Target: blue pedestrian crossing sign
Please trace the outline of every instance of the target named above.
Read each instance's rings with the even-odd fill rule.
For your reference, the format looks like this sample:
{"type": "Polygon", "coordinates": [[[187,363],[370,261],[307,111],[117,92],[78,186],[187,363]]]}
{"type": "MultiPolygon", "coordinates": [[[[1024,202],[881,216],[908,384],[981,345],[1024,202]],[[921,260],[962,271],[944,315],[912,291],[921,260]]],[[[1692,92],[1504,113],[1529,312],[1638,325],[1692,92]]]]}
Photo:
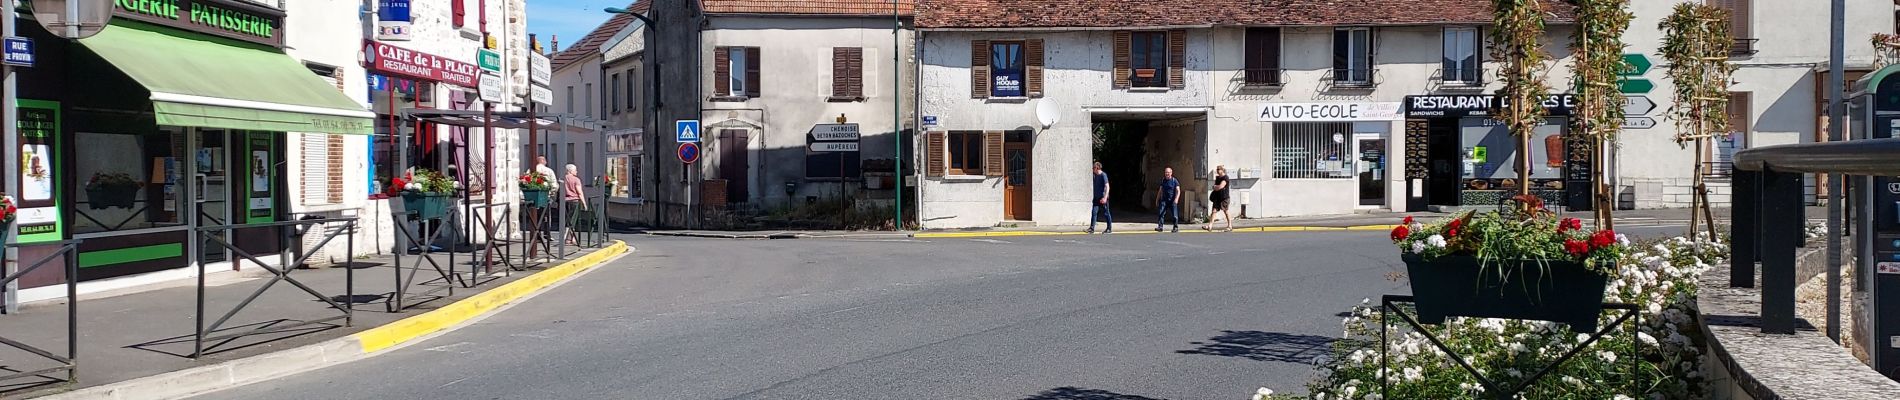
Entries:
{"type": "Polygon", "coordinates": [[[701,141],[700,126],[700,121],[696,120],[676,120],[676,129],[677,135],[675,141],[685,143],[696,143],[701,141]]]}

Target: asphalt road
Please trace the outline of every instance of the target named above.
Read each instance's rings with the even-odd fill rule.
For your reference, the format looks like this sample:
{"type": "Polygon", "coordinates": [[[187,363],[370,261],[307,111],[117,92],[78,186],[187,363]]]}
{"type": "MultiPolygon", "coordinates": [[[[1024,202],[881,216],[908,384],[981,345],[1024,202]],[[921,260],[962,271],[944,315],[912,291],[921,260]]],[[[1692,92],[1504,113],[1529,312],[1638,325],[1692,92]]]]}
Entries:
{"type": "Polygon", "coordinates": [[[1070,399],[1117,400],[1246,398],[1259,386],[1298,390],[1314,373],[1310,361],[1341,333],[1339,314],[1365,298],[1409,290],[1385,275],[1403,269],[1384,232],[1290,232],[1284,233],[1014,237],[983,239],[813,239],[762,241],[629,237],[639,251],[475,324],[373,358],[202,396],[206,399],[1070,399]]]}

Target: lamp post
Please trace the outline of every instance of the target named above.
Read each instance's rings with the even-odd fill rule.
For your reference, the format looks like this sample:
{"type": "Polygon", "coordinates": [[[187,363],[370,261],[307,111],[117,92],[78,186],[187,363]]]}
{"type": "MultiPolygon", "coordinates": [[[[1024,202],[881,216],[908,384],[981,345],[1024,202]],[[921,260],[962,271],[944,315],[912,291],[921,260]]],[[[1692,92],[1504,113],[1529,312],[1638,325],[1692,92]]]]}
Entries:
{"type": "Polygon", "coordinates": [[[894,134],[896,143],[894,148],[895,160],[894,164],[895,216],[893,230],[900,232],[905,230],[903,207],[904,175],[905,171],[903,160],[904,141],[902,134],[901,100],[903,96],[901,89],[901,22],[899,8],[900,0],[892,0],[893,34],[893,89],[892,93],[893,103],[893,122],[894,134]]]}
{"type": "MultiPolygon", "coordinates": [[[[644,37],[643,51],[646,55],[642,60],[643,74],[647,76],[649,84],[643,96],[647,102],[644,108],[643,135],[652,134],[655,139],[651,142],[658,144],[660,136],[658,135],[660,124],[658,117],[660,81],[656,66],[658,65],[655,48],[657,41],[654,37],[657,32],[657,28],[653,20],[643,14],[618,7],[607,7],[602,10],[610,14],[625,14],[638,19],[647,33],[644,37]]],[[[654,208],[654,223],[659,223],[661,218],[660,207],[657,202],[654,208]]],[[[658,157],[643,157],[652,161],[655,173],[658,174],[660,162],[658,157]]],[[[691,166],[682,166],[686,172],[691,172],[691,166]]],[[[689,228],[695,219],[688,217],[689,228]]],[[[646,179],[646,181],[656,182],[656,191],[659,186],[656,180],[646,179]]],[[[689,182],[689,195],[691,195],[689,182]]]]}

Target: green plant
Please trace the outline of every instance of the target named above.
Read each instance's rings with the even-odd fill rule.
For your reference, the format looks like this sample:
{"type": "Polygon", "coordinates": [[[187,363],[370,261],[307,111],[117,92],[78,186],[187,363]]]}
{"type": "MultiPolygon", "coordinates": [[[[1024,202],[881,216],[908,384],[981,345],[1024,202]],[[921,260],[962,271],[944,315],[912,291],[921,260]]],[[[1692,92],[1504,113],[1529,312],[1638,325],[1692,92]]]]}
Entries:
{"type": "MultiPolygon", "coordinates": [[[[1569,120],[1572,126],[1567,139],[1584,145],[1590,151],[1587,155],[1593,162],[1603,160],[1603,153],[1614,151],[1615,134],[1621,130],[1625,113],[1624,109],[1625,97],[1618,88],[1618,78],[1629,67],[1621,55],[1625,48],[1622,37],[1630,25],[1633,14],[1628,11],[1629,0],[1576,0],[1577,12],[1572,47],[1574,59],[1572,70],[1577,77],[1576,91],[1581,95],[1581,104],[1573,111],[1574,117],[1569,120]]],[[[1611,194],[1609,186],[1603,183],[1601,174],[1592,174],[1592,188],[1596,225],[1613,229],[1611,194]]]]}
{"type": "Polygon", "coordinates": [[[417,169],[413,175],[412,180],[408,181],[404,189],[408,191],[426,194],[451,194],[460,187],[460,183],[437,171],[429,169],[417,169]]]}
{"type": "Polygon", "coordinates": [[[1713,214],[1709,207],[1708,192],[1704,179],[1708,167],[1702,158],[1709,138],[1729,133],[1728,108],[1730,75],[1735,69],[1729,62],[1729,53],[1733,43],[1729,33],[1729,11],[1717,5],[1685,2],[1677,5],[1672,13],[1659,24],[1664,33],[1662,55],[1668,63],[1667,76],[1674,84],[1675,102],[1667,112],[1678,128],[1675,139],[1679,145],[1689,149],[1692,143],[1695,155],[1691,214],[1688,231],[1695,236],[1702,227],[1712,229],[1713,214]]]}
{"type": "Polygon", "coordinates": [[[1607,275],[1614,274],[1617,263],[1629,249],[1628,238],[1607,229],[1585,231],[1581,220],[1574,218],[1560,218],[1544,209],[1541,203],[1527,201],[1523,210],[1509,215],[1499,212],[1478,214],[1470,212],[1429,225],[1417,223],[1409,216],[1391,232],[1391,238],[1403,254],[1417,255],[1427,260],[1449,255],[1468,255],[1476,257],[1487,265],[1508,265],[1504,261],[1527,260],[1537,261],[1570,260],[1582,261],[1594,271],[1607,275]]]}
{"type": "Polygon", "coordinates": [[[139,184],[131,175],[121,172],[100,172],[92,175],[88,180],[85,186],[87,190],[103,189],[134,188],[139,184]]]}
{"type": "Polygon", "coordinates": [[[531,171],[522,174],[518,180],[520,189],[524,191],[547,191],[552,189],[550,177],[535,171],[531,171]]]}
{"type": "MultiPolygon", "coordinates": [[[[1517,140],[1517,154],[1531,154],[1529,137],[1537,126],[1544,122],[1546,113],[1541,106],[1541,101],[1549,95],[1550,89],[1543,79],[1547,73],[1549,56],[1539,41],[1545,32],[1545,8],[1542,0],[1494,0],[1494,28],[1492,32],[1494,58],[1502,61],[1501,79],[1504,86],[1498,91],[1502,109],[1493,113],[1495,119],[1506,126],[1517,140]]],[[[1516,168],[1519,194],[1530,194],[1531,157],[1519,157],[1516,168]]]]}

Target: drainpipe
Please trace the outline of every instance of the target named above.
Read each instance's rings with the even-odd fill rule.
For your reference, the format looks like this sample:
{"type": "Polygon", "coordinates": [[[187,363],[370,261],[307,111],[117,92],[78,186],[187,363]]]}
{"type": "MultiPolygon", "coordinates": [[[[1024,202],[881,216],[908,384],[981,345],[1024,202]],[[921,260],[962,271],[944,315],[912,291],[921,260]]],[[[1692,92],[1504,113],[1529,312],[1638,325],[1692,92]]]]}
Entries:
{"type": "MultiPolygon", "coordinates": [[[[924,137],[924,128],[921,124],[921,74],[923,67],[923,47],[925,32],[921,30],[913,29],[912,46],[913,61],[917,61],[913,66],[913,120],[914,134],[912,139],[906,144],[915,149],[919,137],[924,137]]],[[[916,183],[918,190],[914,198],[919,203],[915,209],[919,216],[920,229],[925,216],[924,207],[922,178],[926,174],[919,174],[916,183]]],[[[910,164],[917,164],[928,156],[914,153],[910,164]]],[[[900,163],[899,167],[900,177],[908,165],[900,163]]],[[[900,193],[905,189],[901,180],[896,188],[900,193]]],[[[920,168],[909,168],[908,171],[918,171],[920,168]]],[[[900,231],[902,226],[900,222],[900,231]]]]}

